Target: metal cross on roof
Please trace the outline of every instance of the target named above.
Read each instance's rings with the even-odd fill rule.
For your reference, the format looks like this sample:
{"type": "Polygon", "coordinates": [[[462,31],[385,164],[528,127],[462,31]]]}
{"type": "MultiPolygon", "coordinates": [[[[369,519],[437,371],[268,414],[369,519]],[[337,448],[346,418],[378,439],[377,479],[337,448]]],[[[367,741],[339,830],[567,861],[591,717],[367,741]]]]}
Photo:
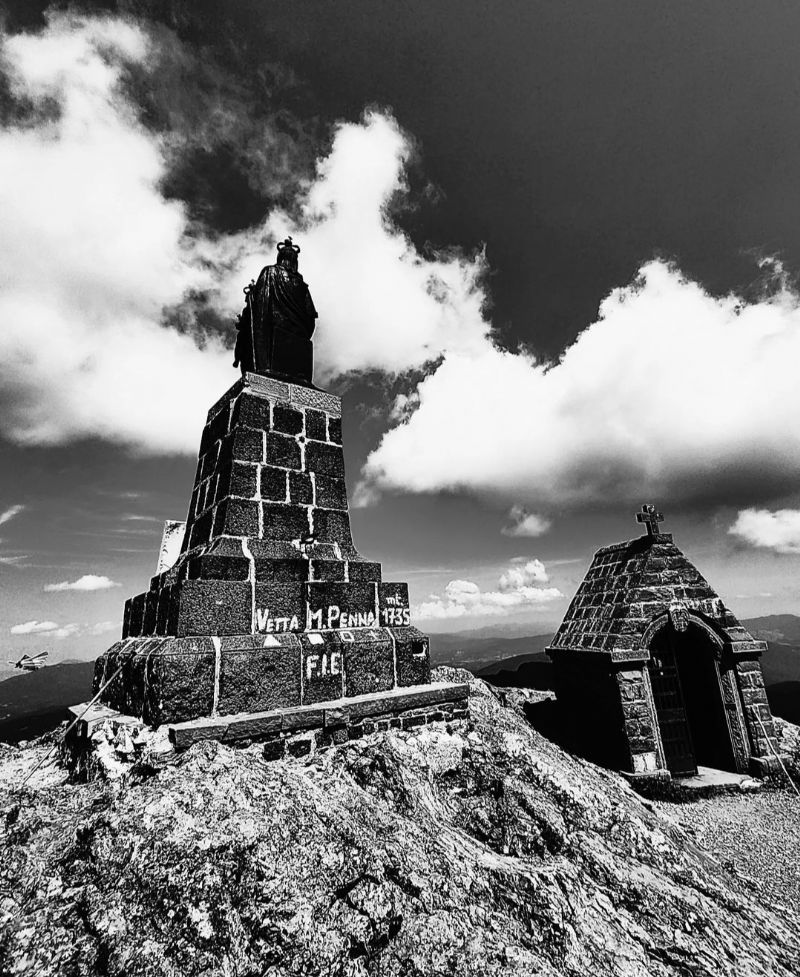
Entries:
{"type": "Polygon", "coordinates": [[[641,510],[636,516],[637,522],[644,523],[647,529],[648,536],[653,536],[658,534],[659,530],[659,522],[664,521],[664,516],[656,510],[656,506],[652,504],[643,504],[641,510]]]}

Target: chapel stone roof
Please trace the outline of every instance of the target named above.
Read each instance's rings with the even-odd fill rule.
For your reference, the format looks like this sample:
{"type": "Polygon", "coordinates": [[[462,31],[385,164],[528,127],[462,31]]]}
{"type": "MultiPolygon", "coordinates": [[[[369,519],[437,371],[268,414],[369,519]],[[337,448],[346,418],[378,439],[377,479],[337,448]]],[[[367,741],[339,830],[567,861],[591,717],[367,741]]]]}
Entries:
{"type": "Polygon", "coordinates": [[[548,650],[564,650],[599,653],[624,658],[637,657],[633,653],[646,650],[645,633],[652,622],[678,602],[708,623],[733,652],[763,651],[765,644],[755,640],[730,611],[696,568],[673,542],[672,534],[656,532],[602,548],[595,554],[586,576],[578,589],[548,650]]]}

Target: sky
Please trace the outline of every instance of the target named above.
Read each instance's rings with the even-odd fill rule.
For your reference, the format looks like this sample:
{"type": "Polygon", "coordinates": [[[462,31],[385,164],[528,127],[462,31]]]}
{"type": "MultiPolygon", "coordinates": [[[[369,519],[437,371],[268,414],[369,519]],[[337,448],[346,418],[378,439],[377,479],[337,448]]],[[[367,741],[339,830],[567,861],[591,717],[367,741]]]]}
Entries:
{"type": "Polygon", "coordinates": [[[800,612],[800,391],[796,365],[800,360],[800,84],[793,41],[800,29],[800,9],[783,3],[576,3],[350,0],[338,3],[158,0],[51,5],[25,0],[0,7],[0,648],[2,660],[47,648],[55,658],[92,658],[118,635],[124,599],[144,588],[154,569],[164,520],[185,518],[205,411],[237,378],[231,352],[243,287],[273,258],[276,241],[291,233],[317,309],[316,384],[343,396],[345,451],[354,538],[361,553],[383,563],[384,578],[409,581],[415,623],[429,632],[479,629],[534,634],[555,629],[596,548],[639,534],[634,514],[644,501],[658,504],[676,541],[740,617],[800,612]]]}

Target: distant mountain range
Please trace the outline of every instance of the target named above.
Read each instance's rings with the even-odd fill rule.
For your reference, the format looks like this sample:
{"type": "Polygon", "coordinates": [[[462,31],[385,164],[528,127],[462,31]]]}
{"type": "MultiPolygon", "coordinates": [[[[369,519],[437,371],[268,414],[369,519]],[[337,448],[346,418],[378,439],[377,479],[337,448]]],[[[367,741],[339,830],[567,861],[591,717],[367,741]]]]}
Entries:
{"type": "MultiPolygon", "coordinates": [[[[13,742],[34,737],[53,728],[62,721],[68,706],[87,700],[91,694],[93,662],[76,662],[47,666],[37,671],[0,679],[0,741],[13,742]]],[[[550,687],[550,663],[544,651],[552,638],[552,634],[506,637],[484,628],[479,631],[431,635],[431,660],[434,665],[447,664],[465,668],[497,685],[546,689],[550,687]]],[[[768,650],[762,657],[763,673],[773,711],[789,721],[800,724],[800,617],[786,614],[761,617],[742,622],[755,637],[768,641],[768,650]]]]}

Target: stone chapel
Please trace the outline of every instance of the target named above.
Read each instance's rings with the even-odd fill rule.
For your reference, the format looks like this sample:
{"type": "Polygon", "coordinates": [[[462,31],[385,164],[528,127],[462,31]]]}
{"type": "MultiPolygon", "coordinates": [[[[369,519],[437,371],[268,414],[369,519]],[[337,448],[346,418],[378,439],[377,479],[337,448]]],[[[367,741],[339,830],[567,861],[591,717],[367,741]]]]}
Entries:
{"type": "Polygon", "coordinates": [[[763,776],[778,766],[772,747],[776,739],[759,660],[767,643],[754,639],[675,544],[672,535],[659,531],[660,514],[646,504],[636,518],[647,527],[643,536],[598,550],[547,652],[552,661],[555,689],[564,724],[566,745],[594,761],[636,775],[653,777],[692,776],[699,766],[763,776]]]}

